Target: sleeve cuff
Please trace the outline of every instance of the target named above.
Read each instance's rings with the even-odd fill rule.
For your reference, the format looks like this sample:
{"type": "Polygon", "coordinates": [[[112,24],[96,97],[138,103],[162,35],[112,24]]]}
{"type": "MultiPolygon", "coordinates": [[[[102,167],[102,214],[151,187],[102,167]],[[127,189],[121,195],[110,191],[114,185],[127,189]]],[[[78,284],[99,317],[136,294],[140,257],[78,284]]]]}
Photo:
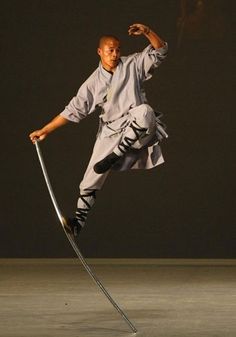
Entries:
{"type": "Polygon", "coordinates": [[[163,55],[167,53],[168,49],[168,43],[166,42],[163,43],[165,44],[161,47],[156,49],[153,49],[159,54],[163,55]]]}
{"type": "Polygon", "coordinates": [[[80,121],[80,119],[72,113],[71,113],[66,109],[60,113],[61,116],[68,120],[72,122],[79,123],[80,121]]]}

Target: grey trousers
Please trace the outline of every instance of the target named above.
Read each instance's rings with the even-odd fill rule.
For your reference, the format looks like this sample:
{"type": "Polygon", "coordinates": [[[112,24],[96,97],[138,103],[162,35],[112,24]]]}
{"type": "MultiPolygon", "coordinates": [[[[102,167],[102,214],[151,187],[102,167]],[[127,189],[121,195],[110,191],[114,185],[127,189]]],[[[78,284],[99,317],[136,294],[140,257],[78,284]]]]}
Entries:
{"type": "Polygon", "coordinates": [[[149,105],[145,104],[141,104],[141,105],[130,110],[129,114],[124,116],[118,120],[108,124],[104,124],[101,128],[96,140],[93,150],[92,155],[82,181],[80,185],[80,194],[84,194],[88,191],[101,189],[109,173],[109,171],[103,174],[96,174],[93,168],[96,163],[101,160],[113,151],[126,135],[129,131],[129,125],[134,121],[142,128],[146,128],[147,130],[146,134],[142,138],[135,142],[132,148],[135,149],[140,149],[149,143],[151,139],[155,136],[156,128],[156,119],[155,114],[153,110],[149,105]]]}
{"type": "Polygon", "coordinates": [[[112,152],[122,141],[124,137],[129,136],[133,132],[130,126],[134,121],[140,128],[146,129],[145,133],[132,145],[132,150],[123,155],[119,161],[123,161],[119,169],[119,170],[123,170],[131,168],[151,168],[164,162],[159,145],[154,145],[155,151],[152,152],[151,144],[157,143],[157,132],[158,126],[156,116],[152,108],[146,104],[141,104],[141,105],[130,110],[129,113],[123,116],[118,120],[107,123],[102,122],[101,124],[89,163],[83,178],[80,184],[80,195],[77,204],[76,217],[82,227],[85,225],[88,213],[95,202],[96,195],[96,191],[101,189],[109,173],[109,171],[103,174],[97,174],[94,170],[94,165],[112,152]],[[142,165],[134,167],[139,160],[142,165]]]}

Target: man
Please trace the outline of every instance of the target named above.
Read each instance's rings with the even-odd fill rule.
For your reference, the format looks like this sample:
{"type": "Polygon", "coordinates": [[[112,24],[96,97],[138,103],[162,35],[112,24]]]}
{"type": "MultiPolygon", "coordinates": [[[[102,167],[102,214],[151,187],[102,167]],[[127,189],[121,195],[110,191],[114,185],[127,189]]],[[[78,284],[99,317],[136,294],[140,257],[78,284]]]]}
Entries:
{"type": "Polygon", "coordinates": [[[80,194],[77,205],[76,216],[71,219],[67,219],[67,223],[76,237],[84,226],[88,213],[95,201],[96,191],[101,189],[110,169],[122,170],[143,168],[148,169],[163,163],[163,159],[159,143],[164,138],[168,137],[159,118],[160,114],[154,112],[152,108],[148,105],[143,87],[143,82],[151,78],[153,70],[162,62],[167,53],[167,44],[153,31],[148,27],[142,24],[132,24],[128,31],[129,35],[144,35],[150,43],[142,52],[125,57],[120,57],[120,41],[116,37],[108,35],[101,37],[97,51],[100,58],[99,66],[82,85],[77,94],[70,102],[63,112],[58,115],[41,129],[35,131],[30,134],[31,141],[42,140],[50,133],[70,121],[78,122],[98,108],[101,109],[99,130],[91,158],[80,186],[80,194]]]}

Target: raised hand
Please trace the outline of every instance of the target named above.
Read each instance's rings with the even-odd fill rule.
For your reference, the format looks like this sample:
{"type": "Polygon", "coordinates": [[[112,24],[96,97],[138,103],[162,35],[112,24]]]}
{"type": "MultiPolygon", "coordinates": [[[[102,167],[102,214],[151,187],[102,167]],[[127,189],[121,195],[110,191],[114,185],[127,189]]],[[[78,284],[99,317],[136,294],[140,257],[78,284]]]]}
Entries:
{"type": "Polygon", "coordinates": [[[136,24],[133,24],[129,27],[128,32],[129,35],[135,35],[148,34],[150,32],[150,28],[148,26],[138,23],[134,23],[136,24]]]}

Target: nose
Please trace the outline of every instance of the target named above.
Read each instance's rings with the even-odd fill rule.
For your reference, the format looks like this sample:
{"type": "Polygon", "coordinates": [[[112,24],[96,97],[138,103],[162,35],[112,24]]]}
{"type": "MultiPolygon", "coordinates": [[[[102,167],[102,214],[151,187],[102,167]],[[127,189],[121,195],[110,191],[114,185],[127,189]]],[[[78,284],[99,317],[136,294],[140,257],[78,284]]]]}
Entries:
{"type": "Polygon", "coordinates": [[[117,58],[119,54],[119,50],[113,50],[112,55],[113,57],[117,58]]]}

